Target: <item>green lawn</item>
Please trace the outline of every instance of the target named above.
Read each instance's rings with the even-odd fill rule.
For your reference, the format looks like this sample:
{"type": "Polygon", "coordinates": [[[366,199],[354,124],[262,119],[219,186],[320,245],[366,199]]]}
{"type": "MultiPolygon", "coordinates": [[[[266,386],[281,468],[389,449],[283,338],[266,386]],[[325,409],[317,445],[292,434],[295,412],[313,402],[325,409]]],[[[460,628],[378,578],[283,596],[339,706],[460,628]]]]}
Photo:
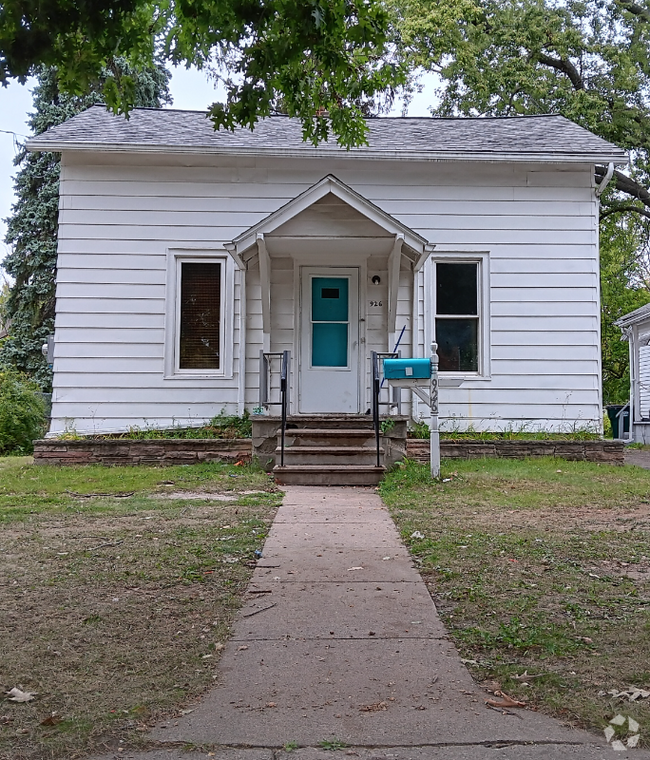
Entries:
{"type": "Polygon", "coordinates": [[[137,746],[146,741],[146,728],[159,716],[176,712],[214,682],[220,651],[255,564],[254,551],[261,548],[281,495],[262,470],[216,464],[165,468],[35,467],[28,458],[0,458],[0,578],[0,668],[3,686],[38,693],[33,701],[16,704],[5,699],[0,710],[0,757],[7,760],[77,757],[104,747],[137,746]]]}
{"type": "Polygon", "coordinates": [[[431,482],[427,467],[409,462],[392,472],[381,486],[382,494],[422,572],[436,604],[461,653],[476,678],[566,722],[600,731],[617,712],[639,720],[642,733],[650,731],[650,698],[631,702],[608,694],[633,685],[650,689],[650,472],[634,467],[617,467],[549,459],[523,461],[483,460],[443,463],[442,481],[431,482]]]}

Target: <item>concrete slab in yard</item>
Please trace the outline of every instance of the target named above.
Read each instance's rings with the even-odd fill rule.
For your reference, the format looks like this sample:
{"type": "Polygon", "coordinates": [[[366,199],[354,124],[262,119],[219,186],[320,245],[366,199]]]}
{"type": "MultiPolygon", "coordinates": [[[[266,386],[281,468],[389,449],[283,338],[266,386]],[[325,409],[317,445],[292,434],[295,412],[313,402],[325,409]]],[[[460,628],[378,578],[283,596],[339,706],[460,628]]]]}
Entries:
{"type": "Polygon", "coordinates": [[[420,577],[405,549],[395,546],[371,550],[356,549],[324,550],[312,549],[292,551],[289,556],[264,552],[263,559],[259,562],[252,579],[257,583],[274,581],[277,577],[280,581],[321,582],[344,582],[352,580],[358,582],[407,581],[422,582],[420,577]]]}
{"type": "Polygon", "coordinates": [[[588,735],[561,727],[558,722],[527,710],[513,716],[485,708],[485,694],[478,690],[451,644],[444,640],[402,640],[248,642],[245,649],[229,646],[220,664],[222,684],[208,695],[192,713],[153,731],[156,740],[276,747],[292,740],[311,747],[333,736],[349,745],[384,746],[410,746],[467,743],[522,741],[571,742],[591,740],[588,735]]]}
{"type": "Polygon", "coordinates": [[[358,523],[366,525],[370,523],[381,514],[381,509],[364,505],[339,506],[323,502],[323,504],[309,507],[281,507],[276,515],[275,522],[279,524],[317,524],[321,523],[346,524],[358,523]]]}
{"type": "Polygon", "coordinates": [[[344,548],[351,549],[358,548],[389,547],[394,546],[399,539],[395,526],[383,520],[379,522],[344,524],[333,524],[325,523],[292,525],[284,523],[282,531],[271,532],[264,546],[264,555],[268,556],[280,551],[309,550],[327,550],[344,548]]]}
{"type": "Polygon", "coordinates": [[[328,583],[279,583],[251,584],[246,602],[233,629],[234,640],[304,638],[310,639],[363,638],[443,638],[447,634],[423,583],[399,582],[364,583],[350,582],[328,583]],[[417,609],[417,617],[412,616],[417,609]]]}

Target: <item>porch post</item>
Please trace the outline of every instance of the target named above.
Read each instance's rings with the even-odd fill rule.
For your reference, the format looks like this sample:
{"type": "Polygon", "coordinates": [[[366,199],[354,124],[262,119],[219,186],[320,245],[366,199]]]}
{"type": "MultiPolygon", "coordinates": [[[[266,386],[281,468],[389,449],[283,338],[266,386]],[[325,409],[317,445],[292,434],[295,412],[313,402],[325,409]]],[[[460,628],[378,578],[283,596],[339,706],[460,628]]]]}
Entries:
{"type": "Polygon", "coordinates": [[[271,328],[271,317],[270,294],[271,287],[270,278],[270,259],[263,234],[258,234],[256,238],[259,259],[260,281],[262,305],[263,348],[265,352],[269,352],[271,348],[270,336],[271,328]]]}
{"type": "Polygon", "coordinates": [[[437,343],[432,341],[431,348],[431,360],[430,399],[431,416],[430,417],[430,466],[432,479],[440,477],[440,447],[438,423],[439,404],[438,389],[438,366],[437,343]]]}

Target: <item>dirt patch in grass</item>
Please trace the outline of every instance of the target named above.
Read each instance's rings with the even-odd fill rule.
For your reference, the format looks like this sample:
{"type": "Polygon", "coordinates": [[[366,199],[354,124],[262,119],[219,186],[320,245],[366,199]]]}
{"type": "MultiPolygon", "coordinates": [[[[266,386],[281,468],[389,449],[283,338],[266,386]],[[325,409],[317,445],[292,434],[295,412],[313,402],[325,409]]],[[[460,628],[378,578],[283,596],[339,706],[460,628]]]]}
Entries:
{"type": "Polygon", "coordinates": [[[410,464],[391,473],[381,490],[420,569],[443,618],[475,678],[573,725],[600,731],[616,713],[631,717],[641,724],[642,743],[648,744],[650,725],[650,699],[629,700],[612,696],[633,685],[650,690],[650,472],[633,468],[618,468],[553,460],[512,461],[489,460],[459,463],[442,469],[445,482],[430,482],[426,467],[410,464]],[[411,537],[417,530],[424,538],[411,537]]]}
{"type": "Polygon", "coordinates": [[[582,508],[568,507],[563,510],[541,508],[535,511],[511,510],[503,509],[482,511],[476,515],[476,524],[492,526],[502,525],[521,528],[541,528],[545,530],[561,529],[568,520],[572,528],[578,527],[591,531],[609,530],[626,532],[632,530],[650,531],[650,505],[640,504],[633,508],[619,507],[599,508],[595,506],[582,508]]]}
{"type": "MultiPolygon", "coordinates": [[[[30,494],[17,487],[21,479],[51,477],[37,468],[17,474],[26,463],[16,463],[10,478],[19,513],[5,503],[4,522],[0,522],[0,610],[0,653],[2,693],[15,687],[38,694],[31,702],[14,703],[5,698],[0,705],[0,759],[77,758],[106,747],[142,745],[147,727],[163,715],[177,714],[215,681],[220,651],[255,564],[255,551],[262,547],[280,495],[263,473],[220,465],[178,469],[175,477],[192,486],[190,499],[157,498],[156,491],[171,472],[140,468],[140,484],[129,474],[133,496],[124,498],[63,496],[67,492],[91,491],[89,468],[58,468],[57,488],[39,490],[33,497],[33,510],[29,509],[30,494]],[[231,475],[257,491],[243,494],[229,489],[230,502],[206,502],[199,483],[203,483],[207,497],[233,485],[231,475]]],[[[123,491],[119,469],[101,472],[101,492],[123,491]]]]}

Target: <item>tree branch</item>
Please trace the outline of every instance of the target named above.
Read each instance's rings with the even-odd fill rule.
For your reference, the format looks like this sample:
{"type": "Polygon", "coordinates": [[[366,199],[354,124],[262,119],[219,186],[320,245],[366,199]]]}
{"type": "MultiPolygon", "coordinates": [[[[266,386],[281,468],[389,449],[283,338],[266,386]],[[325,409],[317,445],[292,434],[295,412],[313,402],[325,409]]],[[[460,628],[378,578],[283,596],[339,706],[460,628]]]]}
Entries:
{"type": "Polygon", "coordinates": [[[566,74],[576,90],[581,90],[585,89],[585,85],[578,71],[569,60],[553,58],[541,52],[534,54],[534,57],[541,63],[551,67],[566,74]]]}
{"type": "Polygon", "coordinates": [[[646,22],[650,22],[650,10],[633,2],[632,0],[617,0],[618,5],[623,9],[629,12],[646,22]]]}
{"type": "Polygon", "coordinates": [[[650,219],[650,211],[644,208],[630,204],[626,204],[620,205],[608,209],[600,213],[600,221],[617,212],[635,212],[649,219],[650,219]]]}
{"type": "MultiPolygon", "coordinates": [[[[629,177],[616,170],[613,174],[616,189],[623,193],[639,200],[647,207],[650,208],[650,192],[644,187],[629,177]]],[[[595,166],[595,173],[597,177],[603,178],[608,170],[603,166],[595,166]]]]}

